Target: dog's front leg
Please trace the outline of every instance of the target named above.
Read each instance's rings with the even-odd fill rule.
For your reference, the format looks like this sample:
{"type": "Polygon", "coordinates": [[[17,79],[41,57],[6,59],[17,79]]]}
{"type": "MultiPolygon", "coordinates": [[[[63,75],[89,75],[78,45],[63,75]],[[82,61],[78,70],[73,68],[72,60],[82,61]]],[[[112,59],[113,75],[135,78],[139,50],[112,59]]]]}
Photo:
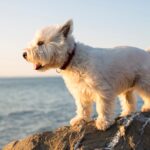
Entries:
{"type": "Polygon", "coordinates": [[[76,104],[77,108],[76,113],[77,114],[72,120],[71,118],[70,124],[73,126],[79,124],[83,121],[84,121],[88,122],[90,119],[92,108],[92,103],[91,101],[87,101],[82,98],[78,98],[80,99],[76,99],[76,104]]]}
{"type": "Polygon", "coordinates": [[[98,114],[98,118],[96,120],[96,125],[97,129],[101,130],[105,130],[113,123],[112,120],[112,119],[114,112],[115,97],[110,94],[111,95],[106,94],[108,95],[99,95],[97,96],[96,105],[96,109],[98,114]]]}

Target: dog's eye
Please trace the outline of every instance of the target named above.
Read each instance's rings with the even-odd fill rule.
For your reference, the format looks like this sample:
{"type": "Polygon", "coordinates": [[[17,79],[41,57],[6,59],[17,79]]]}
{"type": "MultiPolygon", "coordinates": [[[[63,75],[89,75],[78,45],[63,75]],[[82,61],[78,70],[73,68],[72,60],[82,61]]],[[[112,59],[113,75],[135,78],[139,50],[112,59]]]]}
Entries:
{"type": "Polygon", "coordinates": [[[38,41],[37,45],[40,46],[44,44],[44,42],[42,41],[38,41]]]}

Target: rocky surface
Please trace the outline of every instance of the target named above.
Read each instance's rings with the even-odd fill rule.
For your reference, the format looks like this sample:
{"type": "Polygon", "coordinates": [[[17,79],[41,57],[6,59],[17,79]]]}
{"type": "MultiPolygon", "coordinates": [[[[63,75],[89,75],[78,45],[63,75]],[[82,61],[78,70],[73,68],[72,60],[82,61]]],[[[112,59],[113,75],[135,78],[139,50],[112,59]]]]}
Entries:
{"type": "Polygon", "coordinates": [[[136,113],[132,115],[124,118],[116,118],[116,120],[114,124],[107,130],[105,132],[99,131],[95,128],[94,121],[92,121],[88,123],[82,122],[82,124],[78,125],[79,126],[73,127],[67,126],[59,128],[56,131],[52,132],[46,132],[37,134],[27,137],[24,139],[12,142],[4,147],[3,150],[150,150],[150,113],[136,113]]]}

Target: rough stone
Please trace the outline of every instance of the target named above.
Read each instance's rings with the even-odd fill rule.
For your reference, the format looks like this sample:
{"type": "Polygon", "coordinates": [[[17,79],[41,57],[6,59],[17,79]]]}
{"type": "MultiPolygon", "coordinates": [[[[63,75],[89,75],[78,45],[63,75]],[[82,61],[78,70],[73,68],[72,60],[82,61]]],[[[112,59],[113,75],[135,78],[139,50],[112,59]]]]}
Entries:
{"type": "Polygon", "coordinates": [[[74,127],[67,126],[56,129],[54,132],[50,132],[50,131],[29,136],[24,139],[15,141],[10,143],[3,148],[3,150],[150,150],[150,113],[135,113],[135,114],[122,118],[116,118],[115,122],[110,128],[105,131],[101,131],[97,130],[93,121],[87,123],[83,122],[83,123],[74,127]]]}

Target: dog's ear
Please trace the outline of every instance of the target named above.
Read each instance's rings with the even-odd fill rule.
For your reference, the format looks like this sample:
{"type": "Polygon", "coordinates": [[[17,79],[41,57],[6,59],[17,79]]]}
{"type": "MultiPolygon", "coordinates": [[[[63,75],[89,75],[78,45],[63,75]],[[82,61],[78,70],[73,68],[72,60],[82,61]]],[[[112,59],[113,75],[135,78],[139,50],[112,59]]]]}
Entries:
{"type": "Polygon", "coordinates": [[[66,39],[70,33],[71,35],[73,28],[73,21],[71,19],[67,21],[60,29],[60,34],[61,32],[66,39]]]}

